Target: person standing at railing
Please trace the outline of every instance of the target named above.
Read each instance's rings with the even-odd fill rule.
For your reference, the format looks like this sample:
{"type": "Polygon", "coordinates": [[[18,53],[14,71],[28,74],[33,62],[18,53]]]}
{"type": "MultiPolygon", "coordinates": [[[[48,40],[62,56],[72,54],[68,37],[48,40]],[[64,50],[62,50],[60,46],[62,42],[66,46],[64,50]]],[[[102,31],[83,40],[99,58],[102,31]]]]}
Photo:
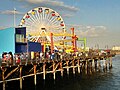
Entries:
{"type": "Polygon", "coordinates": [[[20,55],[17,54],[16,57],[16,63],[20,63],[20,55]]]}
{"type": "Polygon", "coordinates": [[[43,54],[44,53],[40,52],[40,60],[42,60],[43,56],[43,54]]]}
{"type": "Polygon", "coordinates": [[[55,55],[54,52],[53,52],[50,57],[51,60],[54,60],[55,55]]]}
{"type": "Polygon", "coordinates": [[[7,52],[3,52],[2,57],[2,61],[5,62],[7,61],[7,52]]]}
{"type": "Polygon", "coordinates": [[[13,56],[12,52],[9,52],[8,55],[8,59],[11,64],[13,63],[13,56]]]}
{"type": "Polygon", "coordinates": [[[49,59],[49,52],[46,53],[46,58],[49,59]]]}

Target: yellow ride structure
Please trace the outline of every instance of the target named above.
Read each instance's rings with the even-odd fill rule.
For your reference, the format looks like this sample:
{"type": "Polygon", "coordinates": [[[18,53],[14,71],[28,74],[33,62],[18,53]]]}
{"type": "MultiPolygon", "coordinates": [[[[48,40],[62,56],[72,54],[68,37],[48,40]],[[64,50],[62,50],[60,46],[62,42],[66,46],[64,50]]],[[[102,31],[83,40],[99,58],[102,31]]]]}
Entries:
{"type": "Polygon", "coordinates": [[[45,7],[39,7],[35,8],[27,12],[21,20],[20,25],[20,26],[25,27],[26,27],[27,37],[28,41],[36,42],[40,42],[44,47],[44,51],[45,53],[46,46],[50,46],[51,52],[51,54],[54,50],[54,48],[60,49],[64,49],[67,52],[74,52],[78,51],[77,44],[78,36],[76,36],[74,32],[74,28],[71,28],[71,32],[72,32],[71,34],[66,32],[65,25],[65,24],[61,16],[60,15],[60,14],[53,10],[49,8],[45,7]],[[70,44],[67,44],[68,43],[70,44]]]}

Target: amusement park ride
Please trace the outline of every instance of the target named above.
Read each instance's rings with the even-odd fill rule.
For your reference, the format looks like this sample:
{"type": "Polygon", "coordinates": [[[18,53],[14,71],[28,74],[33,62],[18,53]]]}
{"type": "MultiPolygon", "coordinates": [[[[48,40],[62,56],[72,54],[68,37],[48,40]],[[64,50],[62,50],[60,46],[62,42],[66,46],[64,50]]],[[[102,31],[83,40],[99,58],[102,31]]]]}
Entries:
{"type": "Polygon", "coordinates": [[[44,47],[44,53],[46,48],[46,47],[50,46],[51,53],[54,52],[55,47],[58,50],[63,49],[67,51],[65,52],[75,52],[79,50],[77,46],[77,41],[83,41],[84,43],[84,52],[86,48],[86,38],[80,39],[82,38],[78,38],[78,36],[76,36],[74,32],[74,28],[71,28],[71,33],[67,33],[70,32],[65,29],[65,24],[61,16],[60,15],[60,14],[53,10],[49,8],[43,7],[38,7],[36,8],[35,8],[26,13],[22,19],[19,26],[22,27],[26,27],[27,36],[27,40],[29,41],[36,42],[40,42],[44,47]]]}

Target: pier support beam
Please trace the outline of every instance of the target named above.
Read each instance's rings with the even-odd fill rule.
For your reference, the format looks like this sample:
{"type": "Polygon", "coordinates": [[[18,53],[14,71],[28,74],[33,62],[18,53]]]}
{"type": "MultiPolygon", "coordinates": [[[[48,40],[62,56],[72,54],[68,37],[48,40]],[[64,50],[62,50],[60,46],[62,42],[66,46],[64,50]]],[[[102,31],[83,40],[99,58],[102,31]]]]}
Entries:
{"type": "Polygon", "coordinates": [[[72,60],[73,72],[74,75],[75,73],[75,69],[74,64],[75,66],[74,60],[72,60]]]}
{"type": "Polygon", "coordinates": [[[22,90],[22,66],[20,66],[20,90],[22,90]]]}
{"type": "Polygon", "coordinates": [[[78,73],[80,73],[80,60],[78,58],[77,63],[78,69],[78,73]]]}
{"type": "Polygon", "coordinates": [[[97,71],[97,70],[98,66],[97,68],[98,64],[98,60],[97,62],[98,59],[96,59],[95,62],[95,71],[97,71]]]}
{"type": "Polygon", "coordinates": [[[85,62],[81,61],[81,73],[83,71],[84,67],[84,63],[85,62]]]}
{"type": "Polygon", "coordinates": [[[55,80],[56,79],[55,72],[55,62],[53,60],[53,79],[55,80]]]}
{"type": "Polygon", "coordinates": [[[2,69],[2,74],[3,86],[3,90],[5,90],[5,86],[6,88],[5,83],[5,76],[4,78],[5,71],[6,70],[2,69]]]}
{"type": "Polygon", "coordinates": [[[90,61],[90,74],[92,74],[92,61],[90,61]]]}
{"type": "Polygon", "coordinates": [[[62,61],[60,61],[60,63],[61,75],[63,78],[63,72],[62,61]]]}
{"type": "Polygon", "coordinates": [[[86,59],[85,66],[85,73],[87,74],[88,62],[86,59]]]}
{"type": "Polygon", "coordinates": [[[43,80],[45,80],[45,76],[46,72],[45,69],[46,65],[44,61],[43,66],[43,80]]]}
{"type": "Polygon", "coordinates": [[[66,61],[67,69],[67,73],[69,76],[69,61],[66,61]]]}
{"type": "Polygon", "coordinates": [[[98,69],[100,72],[101,64],[100,59],[98,59],[98,63],[97,67],[98,65],[98,69]]]}
{"type": "Polygon", "coordinates": [[[92,59],[92,66],[94,73],[95,71],[95,61],[96,60],[92,59]]]}
{"type": "Polygon", "coordinates": [[[109,60],[109,68],[112,68],[112,57],[110,57],[109,60]]]}
{"type": "Polygon", "coordinates": [[[106,58],[105,64],[105,68],[107,71],[108,59],[109,58],[106,58]]]}
{"type": "Polygon", "coordinates": [[[34,65],[34,81],[35,87],[37,83],[36,78],[36,65],[34,65]]]}
{"type": "Polygon", "coordinates": [[[106,71],[107,67],[107,60],[105,58],[103,61],[103,70],[106,71]]]}

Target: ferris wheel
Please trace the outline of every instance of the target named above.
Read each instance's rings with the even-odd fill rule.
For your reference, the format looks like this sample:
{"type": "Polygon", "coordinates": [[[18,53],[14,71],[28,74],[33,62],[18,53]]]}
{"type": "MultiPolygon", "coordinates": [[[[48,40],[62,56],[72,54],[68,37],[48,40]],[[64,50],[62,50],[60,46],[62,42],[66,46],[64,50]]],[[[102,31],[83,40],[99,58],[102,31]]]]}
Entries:
{"type": "MultiPolygon", "coordinates": [[[[25,14],[21,20],[20,25],[20,26],[25,27],[26,27],[26,33],[30,34],[33,33],[37,33],[41,35],[42,32],[47,33],[51,33],[49,32],[54,33],[62,33],[66,32],[65,28],[65,24],[61,16],[55,11],[49,8],[43,7],[38,7],[36,8],[35,8],[29,11],[25,14]]],[[[57,40],[63,37],[55,37],[52,39],[57,40]]],[[[49,36],[46,35],[46,38],[49,39],[49,36]]],[[[36,38],[37,41],[38,37],[38,36],[33,37],[36,38]]]]}

